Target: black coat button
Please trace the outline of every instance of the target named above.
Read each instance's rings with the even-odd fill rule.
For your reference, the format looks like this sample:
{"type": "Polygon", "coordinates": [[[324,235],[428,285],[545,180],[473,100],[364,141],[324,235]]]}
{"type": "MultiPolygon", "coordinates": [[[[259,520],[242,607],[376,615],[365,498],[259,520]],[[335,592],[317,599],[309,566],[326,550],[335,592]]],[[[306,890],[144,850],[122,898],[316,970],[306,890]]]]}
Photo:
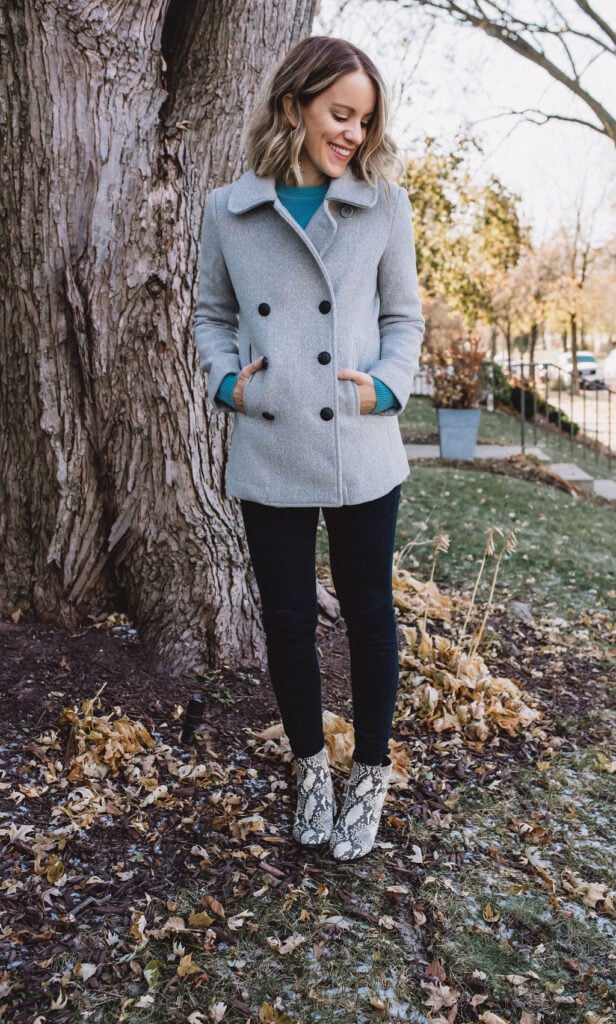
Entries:
{"type": "Polygon", "coordinates": [[[269,304],[263,302],[258,307],[258,311],[261,316],[268,316],[271,310],[269,304]]]}
{"type": "Polygon", "coordinates": [[[323,420],[328,421],[332,419],[334,415],[334,413],[332,409],[328,407],[324,407],[320,412],[320,415],[323,420]]]}
{"type": "Polygon", "coordinates": [[[318,362],[322,365],[328,365],[331,361],[331,357],[332,359],[330,352],[323,351],[318,354],[318,362]]]}
{"type": "Polygon", "coordinates": [[[269,412],[263,412],[262,414],[262,418],[269,421],[273,421],[275,418],[274,414],[273,414],[269,412]]]}
{"type": "Polygon", "coordinates": [[[330,312],[331,308],[331,303],[327,300],[323,300],[319,305],[319,310],[322,314],[326,314],[330,312]]]}

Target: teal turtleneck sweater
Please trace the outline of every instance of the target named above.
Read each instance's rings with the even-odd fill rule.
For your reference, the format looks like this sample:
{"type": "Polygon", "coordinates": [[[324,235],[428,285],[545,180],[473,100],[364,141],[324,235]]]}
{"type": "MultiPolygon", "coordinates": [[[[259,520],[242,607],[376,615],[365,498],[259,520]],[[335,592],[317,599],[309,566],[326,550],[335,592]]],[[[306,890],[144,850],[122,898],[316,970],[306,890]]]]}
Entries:
{"type": "MultiPolygon", "coordinates": [[[[329,184],[328,182],[321,185],[313,186],[291,186],[277,183],[276,188],[277,195],[281,202],[301,227],[305,229],[313,216],[324,200],[329,184]]],[[[381,413],[391,408],[398,408],[399,404],[390,389],[377,378],[373,377],[376,392],[377,402],[372,414],[381,413]]],[[[230,373],[225,376],[217,392],[217,397],[234,410],[233,393],[238,375],[230,373]]]]}

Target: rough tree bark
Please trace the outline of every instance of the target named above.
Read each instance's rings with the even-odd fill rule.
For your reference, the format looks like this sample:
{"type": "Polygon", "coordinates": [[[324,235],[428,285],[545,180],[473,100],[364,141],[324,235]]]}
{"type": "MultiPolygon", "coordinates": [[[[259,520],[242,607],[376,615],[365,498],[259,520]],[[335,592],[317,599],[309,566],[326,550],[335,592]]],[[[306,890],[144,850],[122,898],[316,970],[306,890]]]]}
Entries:
{"type": "Polygon", "coordinates": [[[262,653],[254,584],[245,575],[247,553],[236,504],[225,496],[223,482],[229,421],[207,409],[191,331],[201,219],[206,191],[237,176],[242,169],[240,129],[264,74],[288,47],[311,30],[313,0],[0,0],[0,146],[5,166],[0,185],[0,285],[6,298],[0,318],[0,610],[67,626],[117,608],[127,612],[150,648],[176,670],[260,660],[262,653]]]}

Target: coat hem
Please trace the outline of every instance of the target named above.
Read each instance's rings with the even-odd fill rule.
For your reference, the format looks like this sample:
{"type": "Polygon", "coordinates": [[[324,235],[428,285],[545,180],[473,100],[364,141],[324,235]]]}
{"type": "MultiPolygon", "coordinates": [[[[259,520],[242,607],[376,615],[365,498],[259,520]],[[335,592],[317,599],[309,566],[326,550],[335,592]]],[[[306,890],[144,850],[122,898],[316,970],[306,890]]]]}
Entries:
{"type": "Polygon", "coordinates": [[[381,483],[374,494],[368,493],[368,497],[363,497],[357,501],[338,500],[334,503],[330,500],[315,499],[307,500],[277,500],[269,495],[257,497],[245,488],[234,488],[232,484],[227,483],[226,489],[228,495],[240,501],[244,500],[271,507],[286,508],[338,508],[353,505],[363,504],[380,498],[389,493],[393,488],[407,479],[410,473],[410,469],[407,464],[406,471],[401,475],[397,473],[395,478],[386,484],[381,483]]]}

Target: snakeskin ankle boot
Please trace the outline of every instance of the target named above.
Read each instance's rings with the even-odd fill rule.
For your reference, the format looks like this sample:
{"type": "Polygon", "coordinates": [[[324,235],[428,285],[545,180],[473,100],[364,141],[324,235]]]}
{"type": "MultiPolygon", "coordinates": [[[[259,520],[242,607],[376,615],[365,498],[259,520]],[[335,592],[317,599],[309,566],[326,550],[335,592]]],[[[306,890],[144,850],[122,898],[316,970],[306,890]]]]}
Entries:
{"type": "Polygon", "coordinates": [[[354,762],[343,806],[329,840],[329,847],[335,859],[344,861],[359,858],[370,852],[374,844],[379,825],[392,767],[391,763],[383,766],[372,766],[354,762]]]}
{"type": "Polygon", "coordinates": [[[308,846],[319,846],[329,839],[333,826],[335,810],[334,792],[326,748],[324,747],[317,754],[304,758],[296,758],[297,772],[297,804],[292,835],[298,843],[308,846]]]}

